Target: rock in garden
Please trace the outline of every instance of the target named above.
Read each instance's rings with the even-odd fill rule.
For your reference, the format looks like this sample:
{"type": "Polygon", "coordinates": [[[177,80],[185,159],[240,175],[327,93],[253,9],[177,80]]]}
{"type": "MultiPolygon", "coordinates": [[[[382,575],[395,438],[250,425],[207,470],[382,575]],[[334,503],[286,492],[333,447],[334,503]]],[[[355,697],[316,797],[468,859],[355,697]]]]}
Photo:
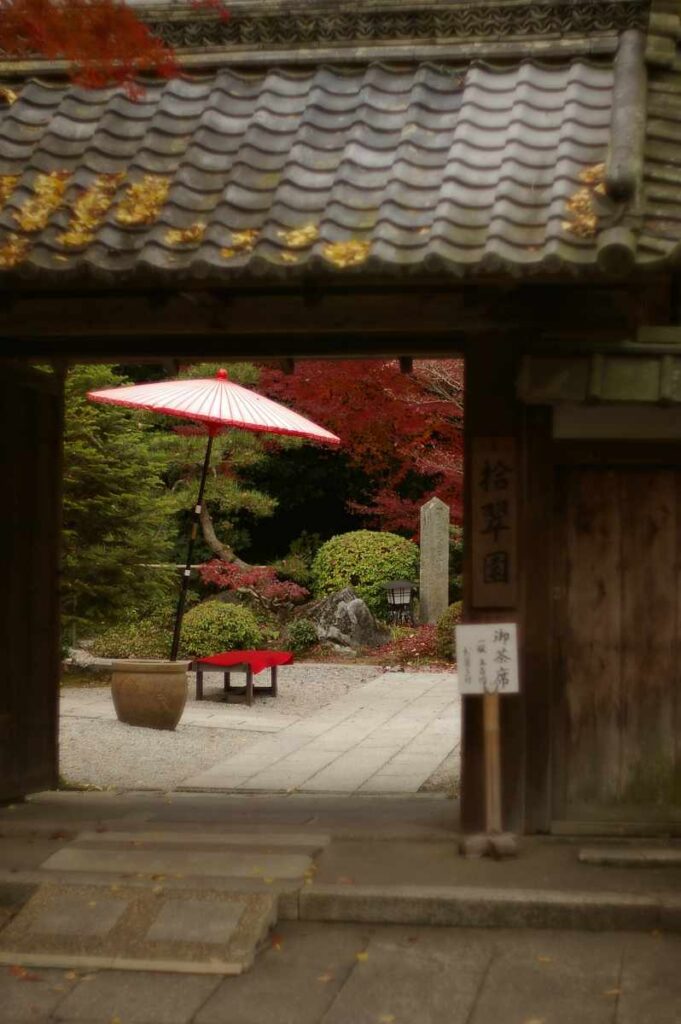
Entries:
{"type": "Polygon", "coordinates": [[[313,621],[316,627],[319,640],[347,648],[376,647],[386,643],[390,638],[389,630],[377,621],[363,600],[358,597],[352,588],[348,587],[333,594],[314,605],[306,608],[305,615],[313,621]]]}

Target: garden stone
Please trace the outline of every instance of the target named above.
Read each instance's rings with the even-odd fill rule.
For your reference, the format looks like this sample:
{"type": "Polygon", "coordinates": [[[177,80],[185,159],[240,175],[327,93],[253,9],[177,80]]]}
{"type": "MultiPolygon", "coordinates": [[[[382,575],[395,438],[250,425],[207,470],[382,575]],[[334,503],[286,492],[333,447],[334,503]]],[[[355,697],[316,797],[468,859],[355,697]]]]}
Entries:
{"type": "Polygon", "coordinates": [[[358,597],[352,588],[348,587],[329,596],[306,610],[305,615],[314,622],[319,640],[339,647],[357,649],[363,647],[376,647],[389,642],[390,632],[377,621],[363,600],[358,597]]]}

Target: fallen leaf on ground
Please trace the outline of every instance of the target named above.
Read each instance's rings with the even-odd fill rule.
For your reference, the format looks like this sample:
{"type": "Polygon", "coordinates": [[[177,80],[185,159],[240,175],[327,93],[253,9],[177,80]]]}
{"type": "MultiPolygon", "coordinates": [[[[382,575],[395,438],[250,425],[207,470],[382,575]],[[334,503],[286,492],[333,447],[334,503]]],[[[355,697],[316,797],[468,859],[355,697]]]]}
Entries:
{"type": "Polygon", "coordinates": [[[273,884],[274,880],[272,877],[264,877],[263,880],[265,884],[273,884]]]}
{"type": "Polygon", "coordinates": [[[67,832],[62,831],[55,831],[49,836],[50,840],[59,840],[68,838],[67,832]]]}
{"type": "Polygon", "coordinates": [[[69,972],[65,972],[64,977],[68,980],[74,980],[78,979],[79,976],[78,976],[77,972],[73,971],[67,971],[69,972]]]}
{"type": "Polygon", "coordinates": [[[529,1018],[524,1021],[523,1024],[545,1024],[545,1018],[536,1018],[532,1017],[534,1018],[529,1018]]]}
{"type": "Polygon", "coordinates": [[[37,981],[42,980],[40,976],[20,965],[11,965],[8,970],[10,974],[18,980],[23,981],[37,981]]]}
{"type": "Polygon", "coordinates": [[[333,980],[334,976],[329,970],[318,977],[317,980],[322,983],[327,983],[333,980]]]}
{"type": "Polygon", "coordinates": [[[541,956],[537,956],[537,961],[541,963],[548,963],[552,962],[552,957],[539,955],[541,956]]]}
{"type": "Polygon", "coordinates": [[[344,885],[353,885],[354,881],[351,877],[347,876],[341,876],[337,878],[337,884],[344,885]]]}
{"type": "Polygon", "coordinates": [[[604,991],[604,995],[610,997],[615,997],[619,995],[622,989],[616,988],[604,991]]]}
{"type": "Polygon", "coordinates": [[[391,1014],[382,1015],[378,1018],[379,1024],[393,1024],[396,1020],[395,1016],[391,1014]]]}
{"type": "Polygon", "coordinates": [[[283,943],[283,937],[276,933],[271,936],[271,946],[274,950],[279,951],[281,950],[283,943]]]}
{"type": "Polygon", "coordinates": [[[368,952],[364,951],[356,953],[356,959],[360,962],[364,962],[368,960],[368,952]]]}

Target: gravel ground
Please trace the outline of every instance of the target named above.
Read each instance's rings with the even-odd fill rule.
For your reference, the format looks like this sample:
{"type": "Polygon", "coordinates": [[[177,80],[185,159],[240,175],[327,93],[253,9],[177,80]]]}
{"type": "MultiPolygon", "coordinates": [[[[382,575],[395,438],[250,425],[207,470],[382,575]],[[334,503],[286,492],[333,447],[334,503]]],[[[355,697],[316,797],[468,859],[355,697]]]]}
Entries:
{"type": "Polygon", "coordinates": [[[60,773],[68,784],[87,784],[104,788],[139,789],[173,789],[192,773],[209,767],[261,739],[264,733],[207,728],[180,724],[174,732],[138,728],[113,720],[62,718],[60,730],[60,773]]]}
{"type": "MultiPolygon", "coordinates": [[[[355,665],[328,663],[311,663],[307,662],[280,667],[278,671],[278,693],[276,700],[256,698],[248,716],[269,715],[274,711],[280,714],[304,717],[319,710],[382,673],[379,667],[365,664],[355,665]]],[[[207,701],[223,702],[223,673],[204,673],[204,706],[207,701]]],[[[261,675],[254,677],[255,685],[269,685],[269,671],[265,670],[261,675]]],[[[244,673],[234,673],[231,680],[233,685],[240,686],[245,679],[244,673]]],[[[190,674],[189,693],[194,696],[194,675],[190,674]]]]}
{"type": "MultiPolygon", "coordinates": [[[[174,732],[158,731],[129,726],[117,721],[63,717],[60,730],[60,772],[66,783],[125,789],[172,789],[188,777],[261,740],[266,733],[218,729],[180,723],[174,732]]],[[[381,668],[369,665],[360,665],[300,663],[279,668],[279,689],[276,701],[257,698],[248,713],[255,718],[276,713],[304,718],[381,674],[381,668]]],[[[194,699],[194,677],[190,674],[188,707],[222,702],[222,674],[206,673],[204,677],[204,701],[197,703],[194,699]]],[[[223,708],[226,713],[243,714],[242,703],[223,708]]],[[[231,681],[237,686],[245,676],[235,672],[231,681]]]]}
{"type": "MultiPolygon", "coordinates": [[[[180,724],[174,732],[157,731],[129,726],[115,720],[62,717],[60,729],[60,773],[67,784],[96,786],[101,788],[170,790],[192,775],[261,740],[266,733],[180,724]]],[[[382,673],[383,669],[373,665],[300,663],[279,668],[279,693],[276,701],[257,699],[248,713],[255,718],[276,713],[305,718],[382,673]]],[[[452,752],[421,787],[422,792],[445,792],[455,796],[458,788],[459,750],[452,752]]],[[[190,676],[188,707],[222,703],[222,674],[204,674],[204,701],[197,705],[193,698],[195,680],[190,676]]],[[[225,714],[244,712],[241,703],[224,707],[225,714]]],[[[238,686],[241,676],[235,673],[233,683],[238,686]]]]}

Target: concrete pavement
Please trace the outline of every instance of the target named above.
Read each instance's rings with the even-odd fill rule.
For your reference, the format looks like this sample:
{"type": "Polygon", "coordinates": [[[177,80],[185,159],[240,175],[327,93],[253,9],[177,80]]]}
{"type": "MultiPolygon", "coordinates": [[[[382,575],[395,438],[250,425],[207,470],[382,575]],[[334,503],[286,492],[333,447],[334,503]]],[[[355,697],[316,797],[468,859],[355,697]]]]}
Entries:
{"type": "Polygon", "coordinates": [[[284,923],[273,933],[253,972],[235,977],[109,971],[86,972],[39,969],[23,973],[0,968],[0,999],[4,1024],[63,1022],[88,1024],[322,1024],[577,1024],[678,1024],[681,1011],[681,937],[655,934],[511,931],[295,923],[284,923]]]}

